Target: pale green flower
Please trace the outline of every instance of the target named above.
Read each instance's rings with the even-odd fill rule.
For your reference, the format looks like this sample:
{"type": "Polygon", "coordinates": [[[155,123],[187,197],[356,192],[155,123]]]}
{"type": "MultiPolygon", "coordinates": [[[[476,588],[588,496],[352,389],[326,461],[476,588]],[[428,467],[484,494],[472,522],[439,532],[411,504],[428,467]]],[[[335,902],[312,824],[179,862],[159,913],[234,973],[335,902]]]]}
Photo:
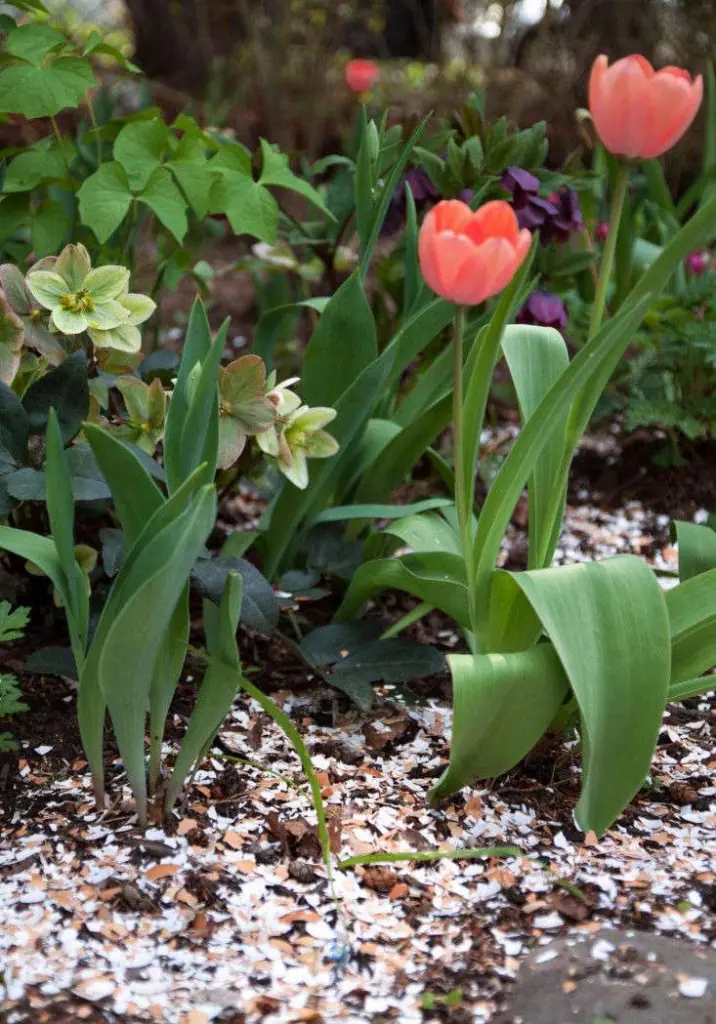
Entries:
{"type": "Polygon", "coordinates": [[[225,469],[233,465],[243,452],[248,436],[258,435],[272,427],[276,417],[276,407],[265,394],[266,378],[266,368],[260,356],[250,354],[237,359],[219,371],[219,447],[217,464],[220,469],[225,469]]]}
{"type": "Polygon", "coordinates": [[[127,412],[127,422],[114,429],[114,433],[152,455],[163,435],[167,409],[167,396],[163,389],[160,378],[155,378],[149,385],[137,377],[131,376],[121,376],[115,384],[122,394],[127,412]]]}
{"type": "Polygon", "coordinates": [[[308,458],[327,458],[337,454],[339,447],[337,441],[322,428],[332,421],[337,414],[335,409],[324,407],[311,408],[303,405],[290,415],[283,431],[278,438],[279,453],[278,458],[279,469],[298,489],[305,489],[309,482],[307,462],[308,458]]]}
{"type": "Polygon", "coordinates": [[[279,458],[279,437],[290,417],[301,405],[301,398],[289,389],[301,379],[297,377],[293,377],[276,384],[276,372],[272,371],[266,382],[266,397],[274,406],[276,410],[276,420],[270,427],[257,435],[256,440],[259,447],[265,454],[275,458],[279,458]]]}
{"type": "Polygon", "coordinates": [[[87,331],[96,348],[111,348],[122,352],[131,353],[139,352],[141,347],[141,333],[138,329],[138,325],[146,321],[153,313],[156,308],[156,304],[150,297],[140,293],[120,294],[117,300],[124,309],[127,317],[126,321],[115,327],[108,329],[102,329],[90,326],[87,331]]]}
{"type": "Polygon", "coordinates": [[[129,322],[129,312],[118,299],[128,293],[129,271],[122,266],[112,265],[92,269],[87,251],[82,245],[68,245],[57,259],[52,258],[43,260],[29,271],[26,278],[27,287],[35,299],[45,308],[51,311],[50,328],[66,336],[79,334],[91,328],[107,331],[129,322]]]}

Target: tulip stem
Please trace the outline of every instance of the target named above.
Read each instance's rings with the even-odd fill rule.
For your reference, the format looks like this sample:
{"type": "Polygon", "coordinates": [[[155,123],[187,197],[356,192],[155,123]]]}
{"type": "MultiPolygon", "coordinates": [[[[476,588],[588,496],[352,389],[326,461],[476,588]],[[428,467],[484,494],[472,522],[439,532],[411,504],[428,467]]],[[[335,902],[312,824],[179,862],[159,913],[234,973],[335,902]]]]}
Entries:
{"type": "Polygon", "coordinates": [[[622,160],[619,165],[613,199],[607,237],[605,243],[598,281],[591,315],[588,340],[592,339],[600,329],[604,316],[607,289],[611,278],[615,257],[620,224],[628,189],[629,179],[629,164],[622,160]]]}
{"type": "Polygon", "coordinates": [[[465,318],[465,309],[459,306],[454,320],[453,339],[453,452],[455,476],[455,498],[458,524],[463,555],[465,561],[471,626],[474,633],[474,578],[470,521],[473,500],[473,496],[468,493],[470,476],[466,475],[463,453],[463,345],[465,318]]]}

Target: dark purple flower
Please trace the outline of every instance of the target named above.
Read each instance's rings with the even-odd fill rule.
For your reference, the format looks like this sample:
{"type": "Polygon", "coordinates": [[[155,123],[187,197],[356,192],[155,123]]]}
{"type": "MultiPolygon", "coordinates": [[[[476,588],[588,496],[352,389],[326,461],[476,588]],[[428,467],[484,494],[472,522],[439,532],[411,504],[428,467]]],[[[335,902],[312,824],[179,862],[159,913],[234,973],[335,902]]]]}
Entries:
{"type": "Polygon", "coordinates": [[[520,229],[525,228],[532,232],[543,229],[557,214],[557,208],[550,201],[539,196],[535,195],[529,197],[528,201],[522,206],[518,207],[513,204],[520,229]]]}
{"type": "Polygon", "coordinates": [[[607,222],[600,222],[596,225],[595,232],[595,239],[599,242],[604,242],[608,236],[609,230],[609,226],[607,222]]]}
{"type": "Polygon", "coordinates": [[[420,168],[412,168],[406,174],[392,195],[386,216],[381,229],[381,235],[385,237],[398,233],[404,227],[406,202],[405,193],[405,183],[409,186],[417,207],[420,208],[429,202],[440,198],[440,193],[424,170],[420,168]]]}
{"type": "Polygon", "coordinates": [[[506,168],[501,177],[500,183],[502,188],[512,195],[514,204],[517,209],[526,202],[531,195],[538,195],[540,186],[539,180],[529,172],[519,167],[512,166],[506,168]]]}
{"type": "Polygon", "coordinates": [[[458,198],[460,200],[468,205],[471,203],[474,196],[474,190],[467,188],[460,191],[458,198]]]}
{"type": "Polygon", "coordinates": [[[562,332],[567,327],[567,312],[563,301],[558,295],[542,291],[535,291],[519,311],[516,318],[516,323],[552,327],[562,332]]]}
{"type": "Polygon", "coordinates": [[[541,240],[544,245],[553,241],[559,244],[567,242],[572,233],[583,229],[584,222],[577,195],[573,189],[564,188],[549,197],[549,202],[557,209],[555,214],[547,218],[541,232],[541,240]]]}

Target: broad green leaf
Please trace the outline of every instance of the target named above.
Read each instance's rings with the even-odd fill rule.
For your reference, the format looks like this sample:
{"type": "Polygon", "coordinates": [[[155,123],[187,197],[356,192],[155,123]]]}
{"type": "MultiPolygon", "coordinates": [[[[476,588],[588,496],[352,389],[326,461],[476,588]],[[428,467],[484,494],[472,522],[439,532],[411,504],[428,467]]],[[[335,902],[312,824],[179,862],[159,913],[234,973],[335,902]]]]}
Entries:
{"type": "Polygon", "coordinates": [[[12,160],[7,168],[3,182],[3,190],[7,193],[30,191],[45,182],[59,180],[65,177],[65,166],[61,153],[57,150],[48,150],[30,149],[20,154],[12,160]]]}
{"type": "Polygon", "coordinates": [[[682,583],[698,575],[716,568],[716,532],[706,525],[697,524],[685,521],[673,521],[673,529],[679,549],[679,576],[682,583]]]}
{"type": "Polygon", "coordinates": [[[243,583],[240,575],[232,573],[228,576],[219,607],[209,601],[204,601],[204,617],[208,651],[216,658],[208,667],[168,784],[164,805],[166,814],[170,811],[191,768],[206,753],[231,706],[239,686],[241,665],[236,636],[243,595],[243,583]]]}
{"type": "Polygon", "coordinates": [[[155,793],[160,777],[162,745],[167,715],[183,668],[190,631],[189,588],[186,585],[179,599],[163,636],[157,655],[149,692],[150,737],[149,790],[151,794],[155,793]]]}
{"type": "Polygon", "coordinates": [[[182,160],[174,159],[166,164],[167,168],[171,171],[196,216],[203,219],[209,211],[209,198],[214,179],[214,175],[211,171],[207,162],[203,159],[186,159],[182,160]]]}
{"type": "MultiPolygon", "coordinates": [[[[666,592],[665,597],[670,621],[672,652],[671,685],[702,673],[716,666],[716,567],[693,577],[666,592]]],[[[712,682],[716,689],[716,676],[712,682]]]]}
{"type": "Polygon", "coordinates": [[[558,656],[551,644],[540,644],[523,651],[499,654],[469,655],[449,655],[448,660],[453,682],[453,726],[449,765],[429,795],[431,802],[448,796],[476,780],[499,776],[517,765],[542,737],[554,718],[568,691],[568,682],[558,656]]]}
{"type": "Polygon", "coordinates": [[[275,186],[288,189],[301,195],[330,218],[335,219],[330,210],[326,207],[320,194],[307,182],[293,173],[290,169],[287,156],[276,149],[264,139],[260,139],[260,143],[262,158],[262,169],[259,184],[266,186],[275,186]]]}
{"type": "Polygon", "coordinates": [[[0,197],[0,242],[4,242],[15,234],[19,228],[31,222],[31,211],[29,205],[29,197],[23,193],[0,197]]]}
{"type": "MultiPolygon", "coordinates": [[[[87,445],[77,444],[62,452],[68,475],[71,495],[75,501],[89,502],[107,500],[111,494],[91,451],[87,445]]],[[[6,476],[7,490],[16,500],[27,501],[46,501],[48,491],[47,472],[26,467],[6,476]]]]}
{"type": "Polygon", "coordinates": [[[54,116],[66,107],[77,107],[88,90],[95,88],[97,84],[89,62],[73,57],[63,57],[53,60],[49,65],[37,66],[25,63],[14,64],[0,68],[0,113],[14,113],[32,119],[54,116]]]}
{"type": "Polygon", "coordinates": [[[328,302],[314,330],[303,358],[302,371],[302,391],[305,402],[310,406],[332,406],[340,396],[344,394],[364,369],[376,359],[378,353],[375,323],[358,274],[350,276],[328,302]]]}
{"type": "Polygon", "coordinates": [[[46,55],[56,48],[65,46],[68,42],[65,36],[48,24],[40,22],[32,22],[14,27],[9,31],[5,40],[5,50],[10,54],[37,66],[41,66],[46,55]]]}
{"type": "Polygon", "coordinates": [[[122,222],[128,211],[133,199],[126,173],[118,162],[109,162],[101,165],[97,171],[85,180],[78,192],[79,207],[81,222],[90,227],[101,243],[105,243],[122,222]]]}
{"type": "MultiPolygon", "coordinates": [[[[249,173],[228,173],[215,182],[212,188],[210,198],[210,212],[215,213],[225,213],[236,235],[249,234],[272,245],[278,237],[279,207],[275,198],[265,186],[253,180],[249,173]]],[[[215,168],[215,161],[209,161],[211,169],[215,168]]]]}
{"type": "Polygon", "coordinates": [[[177,241],[181,244],[188,229],[188,224],[186,212],[187,202],[175,183],[170,171],[163,167],[158,167],[153,173],[138,197],[139,201],[148,206],[155,214],[160,222],[173,234],[177,241]]]}
{"type": "Polygon", "coordinates": [[[357,651],[339,660],[334,666],[329,678],[330,683],[345,692],[363,709],[367,710],[372,702],[372,683],[381,681],[388,684],[405,683],[439,673],[445,668],[445,657],[436,648],[408,640],[393,638],[377,640],[362,647],[357,651]]]}
{"type": "Polygon", "coordinates": [[[50,408],[55,408],[63,441],[66,445],[76,436],[89,412],[89,393],[86,356],[83,350],[78,350],[57,367],[53,367],[47,374],[32,384],[24,394],[22,402],[27,418],[30,434],[43,434],[47,424],[50,408]]]}
{"type": "Polygon", "coordinates": [[[306,658],[317,667],[332,665],[338,662],[344,657],[379,639],[385,628],[385,623],[374,619],[330,624],[313,630],[304,636],[299,645],[306,658]]]}
{"type": "Polygon", "coordinates": [[[97,665],[99,685],[108,706],[117,742],[137,804],[140,823],[146,823],[146,783],[144,763],[144,740],[146,711],[156,662],[173,614],[194,562],[214,525],[217,499],[212,485],[201,490],[188,509],[155,537],[129,571],[127,582],[132,584],[127,598],[115,616],[102,642],[97,665]]]}
{"type": "Polygon", "coordinates": [[[0,448],[7,452],[18,464],[26,459],[29,430],[27,415],[21,401],[8,385],[0,381],[0,448]]]}
{"type": "Polygon", "coordinates": [[[405,554],[401,558],[378,559],[363,563],[354,575],[336,615],[336,621],[341,622],[358,616],[365,604],[377,594],[386,589],[397,589],[402,590],[442,610],[464,627],[469,627],[469,613],[464,561],[461,556],[440,552],[405,554]]]}
{"type": "Polygon", "coordinates": [[[276,595],[269,581],[248,561],[240,557],[226,555],[222,552],[219,558],[199,559],[192,570],[192,583],[202,596],[219,605],[230,577],[237,574],[242,578],[243,592],[241,615],[242,623],[255,631],[270,637],[278,625],[280,609],[276,595]]]}
{"type": "Polygon", "coordinates": [[[131,190],[137,192],[144,190],[154,172],[160,167],[162,155],[168,143],[169,130],[162,120],[158,118],[148,121],[130,122],[123,127],[115,140],[113,152],[114,158],[125,170],[131,190]]]}
{"type": "MultiPolygon", "coordinates": [[[[569,355],[562,335],[552,328],[544,327],[511,325],[505,328],[502,339],[502,347],[516,390],[522,424],[526,423],[538,407],[544,396],[569,365],[569,355]]],[[[550,548],[552,533],[553,494],[555,489],[563,489],[561,470],[565,441],[564,434],[557,430],[535,461],[528,487],[529,505],[529,568],[542,568],[550,563],[553,552],[550,548]]],[[[568,410],[564,410],[564,423],[566,428],[568,410]]]]}
{"type": "Polygon", "coordinates": [[[45,199],[38,206],[32,219],[32,242],[35,255],[40,258],[50,255],[61,249],[71,230],[71,218],[67,211],[59,202],[49,199],[45,199]]]}
{"type": "Polygon", "coordinates": [[[90,444],[103,475],[110,487],[127,546],[131,547],[151,517],[164,500],[161,492],[133,452],[120,440],[95,425],[85,424],[84,435],[90,444]]]}
{"type": "Polygon", "coordinates": [[[662,720],[670,675],[671,650],[669,621],[663,592],[654,573],[640,558],[627,555],[601,561],[512,574],[498,571],[495,588],[521,588],[559,656],[580,710],[583,770],[582,792],[576,813],[583,831],[605,832],[643,784],[650,765],[662,720]]]}

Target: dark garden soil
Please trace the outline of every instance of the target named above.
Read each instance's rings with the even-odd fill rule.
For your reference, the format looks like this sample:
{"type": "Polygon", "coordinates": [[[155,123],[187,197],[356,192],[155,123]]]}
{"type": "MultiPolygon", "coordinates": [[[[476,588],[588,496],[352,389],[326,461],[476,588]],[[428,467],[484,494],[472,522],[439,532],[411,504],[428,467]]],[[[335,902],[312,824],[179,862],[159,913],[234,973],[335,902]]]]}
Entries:
{"type": "MultiPolygon", "coordinates": [[[[379,687],[373,712],[361,715],[340,693],[320,687],[289,649],[248,633],[241,638],[245,665],[259,668],[253,679],[286,710],[307,740],[326,803],[335,853],[345,857],[366,852],[515,845],[527,856],[389,864],[335,872],[335,899],[320,856],[313,811],[296,755],[256,703],[239,695],[216,744],[169,822],[138,831],[121,763],[107,734],[108,806],[100,812],[94,806],[75,720],[73,683],[25,675],[22,687],[31,710],[12,720],[20,750],[0,757],[0,906],[0,1021],[103,1021],[230,1022],[499,1022],[503,1024],[706,1023],[713,1018],[716,971],[710,950],[716,941],[716,705],[706,698],[667,710],[650,781],[604,838],[580,834],[572,818],[579,787],[579,763],[573,742],[556,738],[542,745],[508,776],[428,810],[426,793],[446,763],[450,730],[449,681],[445,675],[412,684],[408,694],[379,687]]],[[[634,550],[665,573],[676,568],[667,515],[690,518],[716,507],[714,447],[698,448],[686,468],[658,469],[651,461],[661,442],[604,435],[584,445],[576,460],[566,528],[555,559],[561,563],[634,550]]],[[[53,615],[34,612],[30,641],[18,641],[3,652],[4,668],[17,671],[32,649],[65,642],[53,615]]],[[[169,763],[191,707],[199,666],[190,661],[172,710],[165,752],[169,763]]],[[[44,581],[18,584],[23,567],[8,561],[0,587],[37,609],[49,606],[44,581]]],[[[459,642],[447,621],[434,614],[413,628],[413,637],[451,649],[459,642]]],[[[297,607],[298,622],[307,628],[330,620],[332,598],[297,607]]],[[[505,564],[519,565],[525,540],[519,509],[503,555],[505,564]]],[[[253,513],[245,497],[225,512],[238,523],[253,513]]],[[[407,606],[396,596],[387,605],[396,615],[407,606]]]]}

